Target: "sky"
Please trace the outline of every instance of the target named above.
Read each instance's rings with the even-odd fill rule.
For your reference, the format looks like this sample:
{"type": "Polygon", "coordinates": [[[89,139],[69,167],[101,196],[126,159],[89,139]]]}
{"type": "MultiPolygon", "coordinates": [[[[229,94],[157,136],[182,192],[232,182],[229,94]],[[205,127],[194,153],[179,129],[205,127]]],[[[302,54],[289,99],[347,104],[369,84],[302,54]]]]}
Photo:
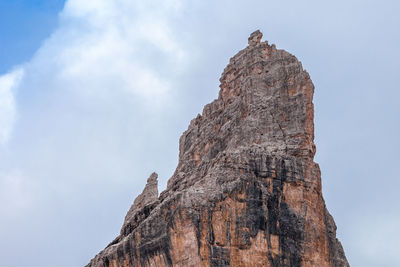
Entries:
{"type": "Polygon", "coordinates": [[[151,171],[159,172],[160,191],[164,189],[177,164],[179,137],[203,106],[218,96],[220,75],[232,56],[247,45],[247,36],[258,28],[264,33],[263,39],[297,56],[314,81],[316,162],[321,166],[324,199],[337,224],[337,233],[351,266],[400,266],[398,247],[400,219],[398,166],[400,162],[400,113],[398,79],[400,64],[400,3],[394,0],[280,1],[256,1],[160,0],[146,1],[124,0],[0,0],[0,255],[3,266],[18,267],[83,266],[118,235],[124,217],[134,199],[141,191],[151,171]]]}

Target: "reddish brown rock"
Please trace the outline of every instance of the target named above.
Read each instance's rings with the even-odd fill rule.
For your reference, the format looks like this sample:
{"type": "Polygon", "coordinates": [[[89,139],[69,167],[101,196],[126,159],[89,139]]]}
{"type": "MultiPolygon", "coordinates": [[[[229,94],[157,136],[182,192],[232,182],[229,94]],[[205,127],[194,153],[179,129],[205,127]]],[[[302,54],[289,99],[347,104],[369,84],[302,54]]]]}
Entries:
{"type": "Polygon", "coordinates": [[[89,263],[87,267],[152,266],[331,266],[349,266],[340,243],[336,238],[334,221],[326,209],[321,190],[320,169],[313,159],[315,152],[313,114],[313,83],[301,64],[293,55],[261,41],[262,34],[257,30],[249,38],[249,45],[232,58],[222,74],[218,99],[205,106],[202,114],[193,119],[180,139],[179,163],[175,172],[168,182],[167,189],[157,198],[156,180],[149,180],[144,191],[134,203],[127,215],[119,236],[89,263]]]}

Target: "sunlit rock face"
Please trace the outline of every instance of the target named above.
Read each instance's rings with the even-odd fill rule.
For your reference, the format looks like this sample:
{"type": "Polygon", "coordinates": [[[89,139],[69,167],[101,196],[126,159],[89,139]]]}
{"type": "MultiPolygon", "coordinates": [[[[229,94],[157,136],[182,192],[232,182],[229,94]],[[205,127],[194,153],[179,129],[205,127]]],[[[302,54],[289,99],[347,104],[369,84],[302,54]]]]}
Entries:
{"type": "Polygon", "coordinates": [[[319,166],[313,160],[315,152],[313,114],[313,97],[314,87],[310,77],[296,57],[265,42],[261,42],[262,34],[256,30],[248,39],[249,45],[232,58],[222,74],[218,99],[205,106],[202,113],[192,120],[180,139],[179,163],[174,174],[168,182],[167,189],[158,196],[156,174],[152,174],[143,192],[135,201],[127,215],[119,236],[89,263],[87,267],[153,266],[349,266],[340,243],[336,238],[336,226],[326,207],[322,196],[319,166]]]}

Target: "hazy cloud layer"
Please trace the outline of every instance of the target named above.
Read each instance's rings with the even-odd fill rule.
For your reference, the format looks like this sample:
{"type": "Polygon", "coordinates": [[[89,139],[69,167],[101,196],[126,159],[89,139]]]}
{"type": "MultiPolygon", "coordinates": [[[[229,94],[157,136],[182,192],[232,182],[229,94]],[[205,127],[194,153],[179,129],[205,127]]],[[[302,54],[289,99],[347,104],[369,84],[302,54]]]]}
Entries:
{"type": "Polygon", "coordinates": [[[7,142],[12,130],[13,125],[15,118],[15,114],[16,110],[15,105],[14,94],[13,90],[18,86],[23,73],[22,69],[18,69],[0,77],[0,146],[7,142]]]}
{"type": "Polygon", "coordinates": [[[264,38],[297,56],[309,72],[316,87],[315,93],[317,161],[321,164],[324,196],[338,226],[338,233],[352,266],[400,266],[394,246],[400,237],[395,230],[400,221],[397,205],[399,181],[397,172],[400,144],[397,136],[400,129],[397,72],[400,68],[398,3],[386,0],[384,5],[374,1],[299,2],[295,1],[190,1],[68,0],[60,15],[59,26],[30,60],[0,77],[0,232],[0,255],[5,266],[82,266],[117,235],[125,214],[134,198],[142,189],[148,175],[153,171],[158,171],[162,190],[173,171],[177,161],[179,136],[204,105],[217,96],[219,76],[231,56],[246,46],[249,33],[258,28],[264,33],[264,38]]]}

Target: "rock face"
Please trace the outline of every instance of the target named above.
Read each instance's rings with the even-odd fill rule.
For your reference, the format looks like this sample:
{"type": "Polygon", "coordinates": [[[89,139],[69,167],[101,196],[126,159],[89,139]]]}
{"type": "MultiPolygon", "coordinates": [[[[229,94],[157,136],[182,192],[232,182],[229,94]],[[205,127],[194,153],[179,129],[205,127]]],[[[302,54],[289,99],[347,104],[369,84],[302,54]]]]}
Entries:
{"type": "Polygon", "coordinates": [[[336,226],[325,206],[321,191],[320,168],[313,160],[315,152],[313,115],[314,111],[312,102],[314,87],[310,77],[296,57],[265,42],[261,42],[262,34],[258,30],[249,36],[249,45],[232,58],[222,74],[218,99],[205,106],[203,112],[190,122],[189,126],[180,139],[179,162],[175,172],[168,182],[167,189],[158,196],[156,174],[151,175],[143,192],[135,201],[127,215],[119,236],[89,263],[87,267],[151,266],[349,266],[340,243],[336,238],[336,226]]]}
{"type": "Polygon", "coordinates": [[[125,218],[124,223],[121,230],[121,235],[125,232],[130,232],[130,226],[135,219],[139,218],[141,213],[146,212],[151,209],[154,204],[158,201],[158,177],[157,173],[152,173],[148,179],[145,187],[142,193],[135,199],[133,204],[127,214],[125,218]]]}

